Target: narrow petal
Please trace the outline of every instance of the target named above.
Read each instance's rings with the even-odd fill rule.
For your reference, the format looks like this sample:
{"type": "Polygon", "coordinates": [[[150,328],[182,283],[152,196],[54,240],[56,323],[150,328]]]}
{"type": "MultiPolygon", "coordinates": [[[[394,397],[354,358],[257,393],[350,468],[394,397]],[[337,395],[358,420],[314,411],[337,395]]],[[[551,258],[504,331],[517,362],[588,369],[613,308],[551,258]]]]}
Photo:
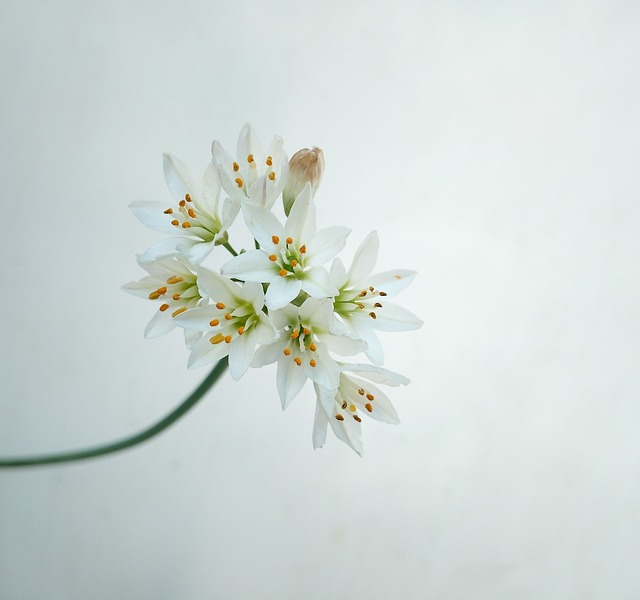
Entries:
{"type": "Polygon", "coordinates": [[[195,345],[201,338],[202,336],[201,332],[188,330],[184,330],[185,345],[188,350],[192,350],[195,345]]]}
{"type": "Polygon", "coordinates": [[[305,265],[314,266],[322,265],[330,260],[339,252],[344,248],[347,237],[351,230],[346,227],[340,226],[334,226],[319,231],[310,238],[306,243],[308,257],[305,265]]]}
{"type": "Polygon", "coordinates": [[[274,263],[270,261],[267,254],[261,250],[253,250],[239,255],[233,258],[222,267],[221,271],[223,275],[247,281],[264,282],[269,282],[278,276],[278,267],[274,263]]]}
{"type": "Polygon", "coordinates": [[[411,312],[401,307],[389,302],[383,302],[383,307],[375,310],[377,318],[372,321],[372,326],[376,329],[382,331],[404,331],[413,330],[421,327],[423,322],[411,312]]]}
{"type": "Polygon", "coordinates": [[[221,222],[222,226],[220,233],[224,232],[232,225],[235,220],[240,209],[240,203],[237,199],[231,198],[226,198],[223,203],[221,217],[221,222]]]}
{"type": "Polygon", "coordinates": [[[192,350],[188,360],[188,368],[191,369],[195,368],[218,361],[228,354],[230,344],[223,343],[215,344],[211,344],[209,335],[204,335],[192,350]]]}
{"type": "Polygon", "coordinates": [[[399,270],[389,271],[377,274],[369,278],[368,283],[376,289],[384,291],[390,296],[397,294],[409,285],[413,280],[417,273],[417,271],[397,269],[399,270]]]}
{"type": "Polygon", "coordinates": [[[291,359],[282,357],[278,362],[277,379],[277,387],[281,400],[283,411],[298,394],[304,385],[307,379],[306,375],[303,369],[295,364],[291,359]]]}
{"type": "Polygon", "coordinates": [[[334,433],[338,438],[349,446],[361,457],[363,452],[361,437],[361,425],[353,419],[347,416],[344,420],[340,421],[333,417],[329,418],[329,422],[334,433]]]}
{"type": "MultiPolygon", "coordinates": [[[[154,244],[139,257],[140,262],[149,262],[154,261],[160,258],[174,256],[180,253],[177,246],[184,245],[187,240],[183,237],[174,237],[170,238],[165,238],[154,244]]],[[[195,244],[195,239],[191,241],[195,244]]]]}
{"type": "Polygon", "coordinates": [[[347,280],[347,273],[343,264],[340,258],[336,258],[332,263],[329,274],[331,282],[337,289],[341,289],[346,284],[347,280]]]}
{"type": "Polygon", "coordinates": [[[195,197],[198,195],[195,191],[196,189],[189,169],[179,159],[168,153],[163,156],[163,164],[165,179],[168,187],[175,200],[179,201],[183,199],[187,193],[195,197]]]}
{"type": "Polygon", "coordinates": [[[370,323],[371,319],[368,317],[353,317],[345,319],[350,330],[358,337],[365,341],[367,345],[365,352],[366,356],[376,365],[382,365],[384,361],[384,354],[383,349],[370,323]]]}
{"type": "Polygon", "coordinates": [[[158,310],[154,315],[147,325],[144,331],[144,337],[147,339],[155,338],[164,335],[176,327],[175,321],[171,316],[170,311],[162,312],[158,310]]]}
{"type": "Polygon", "coordinates": [[[212,328],[210,324],[211,320],[217,317],[219,313],[214,306],[204,306],[190,309],[178,315],[174,319],[175,323],[179,326],[189,330],[205,332],[209,332],[212,328]]]}
{"type": "Polygon", "coordinates": [[[250,123],[246,123],[243,127],[239,135],[237,145],[237,157],[238,161],[246,161],[248,155],[253,154],[256,162],[260,163],[264,158],[264,152],[259,140],[253,128],[250,123]]]}
{"type": "Polygon", "coordinates": [[[284,307],[297,297],[301,289],[302,285],[301,281],[290,276],[286,277],[276,276],[271,282],[267,290],[265,299],[268,310],[275,310],[284,307]]]}
{"type": "Polygon", "coordinates": [[[316,231],[316,211],[315,204],[312,200],[311,185],[307,183],[297,197],[285,225],[286,236],[298,240],[309,240],[316,231]]]}
{"type": "Polygon", "coordinates": [[[273,241],[273,236],[277,236],[283,243],[286,237],[284,228],[274,214],[262,206],[256,204],[245,202],[242,207],[246,225],[254,237],[264,249],[273,249],[276,245],[273,241]]]}
{"type": "Polygon", "coordinates": [[[333,319],[333,302],[328,298],[309,298],[300,306],[299,313],[300,319],[304,325],[310,326],[325,331],[329,330],[330,324],[333,319]]]}
{"type": "Polygon", "coordinates": [[[367,343],[363,340],[351,338],[351,337],[344,335],[318,334],[318,338],[321,342],[325,343],[330,351],[343,356],[352,356],[366,351],[367,347],[367,343]]]}
{"type": "Polygon", "coordinates": [[[196,203],[200,209],[208,215],[213,217],[218,215],[218,202],[221,189],[221,184],[217,169],[214,163],[210,162],[205,171],[203,177],[202,192],[202,196],[196,203]]]}
{"type": "Polygon", "coordinates": [[[379,248],[379,239],[377,231],[372,231],[363,241],[355,253],[351,266],[348,272],[348,278],[349,284],[353,287],[360,287],[373,269],[377,260],[379,248]]]}
{"type": "Polygon", "coordinates": [[[396,387],[400,385],[408,385],[411,381],[403,375],[387,369],[363,363],[350,364],[344,363],[340,363],[341,371],[358,373],[359,376],[374,382],[396,387]]]}
{"type": "Polygon", "coordinates": [[[122,290],[133,295],[144,298],[148,298],[149,294],[158,287],[158,281],[156,277],[146,276],[139,281],[130,282],[121,286],[122,290]]]}
{"type": "Polygon", "coordinates": [[[130,203],[129,207],[133,213],[143,224],[152,229],[163,233],[176,234],[176,227],[171,224],[172,217],[164,213],[168,206],[158,202],[140,201],[130,203]]]}
{"type": "Polygon", "coordinates": [[[177,249],[185,256],[186,256],[193,265],[199,265],[213,250],[215,246],[214,241],[206,242],[200,242],[196,240],[183,239],[181,243],[177,245],[177,249]]]}
{"type": "Polygon", "coordinates": [[[366,388],[368,393],[372,394],[374,399],[371,403],[373,409],[371,412],[367,411],[367,416],[378,421],[390,424],[398,424],[400,421],[398,416],[389,399],[380,389],[373,385],[354,378],[353,381],[356,385],[360,385],[366,388]]]}
{"type": "Polygon", "coordinates": [[[237,305],[237,299],[240,292],[240,286],[229,279],[215,272],[200,266],[196,271],[198,278],[198,286],[201,290],[201,296],[208,297],[217,302],[222,302],[230,307],[237,305]]]}
{"type": "Polygon", "coordinates": [[[237,381],[242,377],[249,367],[253,358],[255,347],[255,334],[251,329],[242,335],[240,335],[233,340],[230,345],[229,360],[229,368],[232,378],[237,381]]]}
{"type": "Polygon", "coordinates": [[[251,363],[251,367],[258,368],[270,364],[279,360],[282,355],[283,345],[281,341],[262,346],[258,349],[251,363]]]}
{"type": "Polygon", "coordinates": [[[312,439],[313,448],[316,449],[323,447],[326,441],[329,417],[321,405],[317,400],[316,405],[313,428],[312,439]]]}
{"type": "Polygon", "coordinates": [[[304,272],[304,277],[302,280],[302,289],[314,298],[323,298],[336,296],[338,294],[339,290],[332,285],[329,275],[323,267],[314,267],[304,272]]]}
{"type": "Polygon", "coordinates": [[[340,381],[340,369],[336,362],[331,358],[324,344],[317,344],[317,352],[307,352],[303,358],[302,367],[307,377],[322,387],[328,389],[336,389],[340,381]],[[315,360],[315,367],[311,367],[310,360],[315,360]]]}

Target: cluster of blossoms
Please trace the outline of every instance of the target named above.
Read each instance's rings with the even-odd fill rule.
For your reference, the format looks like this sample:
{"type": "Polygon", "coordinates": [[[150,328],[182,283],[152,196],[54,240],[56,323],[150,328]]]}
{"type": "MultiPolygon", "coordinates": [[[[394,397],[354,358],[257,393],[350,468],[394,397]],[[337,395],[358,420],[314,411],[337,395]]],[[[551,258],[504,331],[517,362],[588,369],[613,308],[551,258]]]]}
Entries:
{"type": "Polygon", "coordinates": [[[375,331],[404,331],[418,328],[423,323],[410,312],[386,300],[406,287],[416,275],[414,271],[396,270],[372,275],[378,252],[378,234],[372,231],[358,248],[348,271],[336,255],[342,250],[350,230],[342,225],[316,230],[316,209],[313,199],[324,170],[323,152],[317,148],[299,150],[288,161],[280,137],[275,136],[265,153],[249,123],[240,132],[235,159],[214,140],[211,159],[201,183],[195,180],[182,162],[167,153],[164,158],[164,176],[175,203],[134,202],[130,208],[143,224],[168,235],[138,257],[138,264],[150,275],[122,287],[125,291],[151,300],[159,305],[145,332],[145,337],[158,337],[178,326],[184,330],[189,369],[209,364],[228,356],[230,374],[236,381],[250,368],[277,362],[277,387],[283,409],[298,395],[309,378],[313,383],[317,400],[313,436],[314,449],[323,446],[329,424],[336,436],[362,455],[361,428],[362,415],[391,424],[399,420],[387,396],[375,384],[394,386],[409,384],[409,379],[381,367],[385,356],[375,331]],[[237,252],[229,242],[229,228],[240,213],[254,240],[255,249],[237,252]],[[201,265],[210,254],[224,249],[234,256],[217,272],[201,265]],[[372,364],[348,364],[336,358],[364,353],[372,364]],[[271,210],[281,196],[286,219],[283,224],[271,210]]]}

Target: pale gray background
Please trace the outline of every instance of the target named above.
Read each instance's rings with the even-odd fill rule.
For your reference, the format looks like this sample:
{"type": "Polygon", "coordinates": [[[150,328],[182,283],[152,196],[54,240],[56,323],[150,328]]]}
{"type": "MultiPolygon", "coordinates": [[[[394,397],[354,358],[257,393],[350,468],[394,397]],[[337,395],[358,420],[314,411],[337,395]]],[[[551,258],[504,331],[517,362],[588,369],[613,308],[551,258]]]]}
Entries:
{"type": "Polygon", "coordinates": [[[3,225],[2,237],[0,455],[56,451],[110,440],[135,431],[169,411],[207,372],[188,372],[179,333],[145,343],[141,333],[154,307],[119,290],[120,284],[143,276],[133,258],[159,237],[138,223],[126,207],[133,199],[168,200],[161,169],[161,152],[172,151],[198,172],[206,166],[212,138],[233,150],[239,128],[250,119],[265,143],[278,132],[290,153],[310,143],[323,147],[328,168],[318,199],[320,224],[346,224],[354,229],[346,256],[372,228],[381,234],[380,268],[415,268],[420,276],[400,299],[426,322],[421,332],[385,335],[389,367],[412,377],[412,385],[391,394],[403,422],[397,427],[366,423],[364,459],[331,437],[322,452],[310,448],[314,393],[308,387],[285,414],[280,411],[272,368],[252,371],[238,384],[226,377],[209,397],[165,435],[134,451],[77,465],[0,473],[0,599],[6,600],[394,598],[451,600],[634,599],[640,597],[639,544],[639,307],[640,5],[635,2],[215,2],[4,2],[0,10],[3,225]]]}

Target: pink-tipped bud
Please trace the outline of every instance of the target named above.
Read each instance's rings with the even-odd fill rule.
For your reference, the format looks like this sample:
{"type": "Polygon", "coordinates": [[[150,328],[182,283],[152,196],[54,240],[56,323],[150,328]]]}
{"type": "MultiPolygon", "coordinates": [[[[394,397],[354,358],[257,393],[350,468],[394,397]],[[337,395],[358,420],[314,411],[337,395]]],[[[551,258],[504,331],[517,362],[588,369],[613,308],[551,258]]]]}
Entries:
{"type": "Polygon", "coordinates": [[[316,147],[310,149],[304,148],[296,152],[289,161],[289,173],[286,185],[283,191],[283,201],[285,213],[288,216],[297,196],[302,190],[307,183],[310,183],[313,196],[319,186],[324,170],[324,158],[322,150],[316,147]]]}

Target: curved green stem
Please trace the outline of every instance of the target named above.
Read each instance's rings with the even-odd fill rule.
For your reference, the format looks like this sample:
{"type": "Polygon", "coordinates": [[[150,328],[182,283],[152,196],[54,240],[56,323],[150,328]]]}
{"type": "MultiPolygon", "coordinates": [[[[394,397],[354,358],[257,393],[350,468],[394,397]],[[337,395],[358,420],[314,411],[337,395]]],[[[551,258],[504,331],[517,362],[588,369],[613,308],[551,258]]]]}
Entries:
{"type": "Polygon", "coordinates": [[[238,254],[232,246],[228,242],[222,245],[235,257],[236,256],[238,256],[238,254]]]}
{"type": "Polygon", "coordinates": [[[123,450],[141,443],[155,436],[170,426],[195,405],[217,381],[227,368],[228,362],[227,358],[224,358],[217,363],[209,374],[193,392],[177,407],[170,413],[155,424],[135,435],[116,442],[83,450],[29,457],[0,458],[0,468],[7,467],[25,467],[82,460],[123,450]]]}

